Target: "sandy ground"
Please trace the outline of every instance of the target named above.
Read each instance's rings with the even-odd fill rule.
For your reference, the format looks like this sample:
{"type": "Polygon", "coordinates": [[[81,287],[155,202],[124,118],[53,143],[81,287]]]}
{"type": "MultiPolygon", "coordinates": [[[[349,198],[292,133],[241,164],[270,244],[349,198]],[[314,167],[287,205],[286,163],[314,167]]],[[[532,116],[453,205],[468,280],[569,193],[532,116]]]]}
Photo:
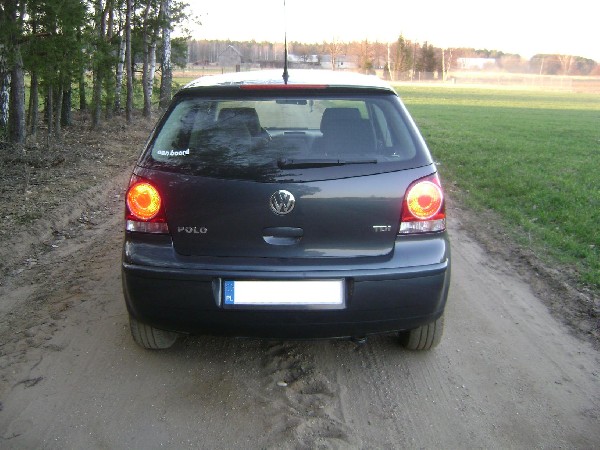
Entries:
{"type": "MultiPolygon", "coordinates": [[[[107,164],[84,163],[90,181],[54,205],[51,211],[9,236],[14,216],[3,221],[2,274],[0,289],[0,448],[348,448],[600,448],[600,357],[593,317],[583,319],[575,306],[556,307],[556,295],[567,305],[574,304],[547,277],[475,238],[469,213],[452,205],[449,211],[453,256],[453,276],[442,344],[430,353],[415,353],[402,350],[391,336],[371,337],[364,346],[347,341],[284,342],[189,336],[164,353],[137,348],[130,336],[120,283],[123,195],[130,165],[139,151],[146,129],[125,139],[107,132],[104,144],[118,151],[104,154],[115,160],[106,172],[107,164]],[[581,320],[568,320],[568,311],[581,320]]],[[[27,184],[32,199],[37,192],[27,184]]]]}

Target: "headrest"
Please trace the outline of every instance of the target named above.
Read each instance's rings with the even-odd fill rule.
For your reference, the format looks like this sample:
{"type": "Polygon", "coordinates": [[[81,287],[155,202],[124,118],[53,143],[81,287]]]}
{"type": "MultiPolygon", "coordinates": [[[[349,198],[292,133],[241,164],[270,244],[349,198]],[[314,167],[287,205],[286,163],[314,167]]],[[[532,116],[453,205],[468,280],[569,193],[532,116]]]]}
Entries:
{"type": "Polygon", "coordinates": [[[218,122],[222,123],[229,122],[233,125],[244,124],[248,129],[252,136],[260,135],[261,127],[256,109],[249,107],[238,107],[234,108],[224,108],[219,111],[218,122]]]}
{"type": "Polygon", "coordinates": [[[357,123],[361,120],[360,111],[356,108],[327,108],[324,112],[321,121],[321,131],[325,133],[336,130],[345,128],[349,126],[353,123],[357,123]]]}

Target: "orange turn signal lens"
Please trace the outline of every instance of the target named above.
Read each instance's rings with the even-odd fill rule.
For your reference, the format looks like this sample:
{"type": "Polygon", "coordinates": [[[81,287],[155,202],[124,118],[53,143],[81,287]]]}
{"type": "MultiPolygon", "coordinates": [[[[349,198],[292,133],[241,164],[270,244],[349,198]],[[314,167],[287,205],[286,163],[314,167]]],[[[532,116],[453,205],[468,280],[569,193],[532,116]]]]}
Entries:
{"type": "Polygon", "coordinates": [[[142,220],[150,220],[156,216],[159,212],[161,207],[161,198],[159,192],[151,184],[144,182],[140,182],[130,187],[128,191],[126,200],[128,209],[135,218],[142,220]]]}
{"type": "Polygon", "coordinates": [[[432,218],[440,212],[443,204],[443,194],[441,188],[431,181],[423,181],[414,185],[407,194],[406,203],[409,211],[417,220],[427,220],[432,218]]]}

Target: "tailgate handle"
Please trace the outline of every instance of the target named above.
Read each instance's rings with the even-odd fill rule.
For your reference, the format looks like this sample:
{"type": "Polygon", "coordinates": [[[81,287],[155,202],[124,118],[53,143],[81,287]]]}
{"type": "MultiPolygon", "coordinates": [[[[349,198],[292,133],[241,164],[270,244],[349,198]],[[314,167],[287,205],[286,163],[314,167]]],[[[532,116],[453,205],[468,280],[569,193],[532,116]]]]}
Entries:
{"type": "Polygon", "coordinates": [[[303,236],[303,229],[294,227],[272,227],[263,229],[263,238],[266,243],[273,245],[292,245],[296,244],[300,241],[303,236]]]}

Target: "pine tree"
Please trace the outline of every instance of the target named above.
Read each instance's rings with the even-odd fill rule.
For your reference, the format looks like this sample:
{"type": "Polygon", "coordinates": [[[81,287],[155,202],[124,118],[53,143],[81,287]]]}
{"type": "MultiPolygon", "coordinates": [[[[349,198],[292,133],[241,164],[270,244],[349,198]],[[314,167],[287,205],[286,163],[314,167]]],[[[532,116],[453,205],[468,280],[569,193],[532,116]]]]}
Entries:
{"type": "Polygon", "coordinates": [[[132,35],[131,31],[132,27],[133,0],[126,0],[126,16],[124,34],[125,32],[125,50],[126,80],[126,119],[127,123],[132,123],[133,105],[133,68],[132,45],[131,46],[132,35]]]}

